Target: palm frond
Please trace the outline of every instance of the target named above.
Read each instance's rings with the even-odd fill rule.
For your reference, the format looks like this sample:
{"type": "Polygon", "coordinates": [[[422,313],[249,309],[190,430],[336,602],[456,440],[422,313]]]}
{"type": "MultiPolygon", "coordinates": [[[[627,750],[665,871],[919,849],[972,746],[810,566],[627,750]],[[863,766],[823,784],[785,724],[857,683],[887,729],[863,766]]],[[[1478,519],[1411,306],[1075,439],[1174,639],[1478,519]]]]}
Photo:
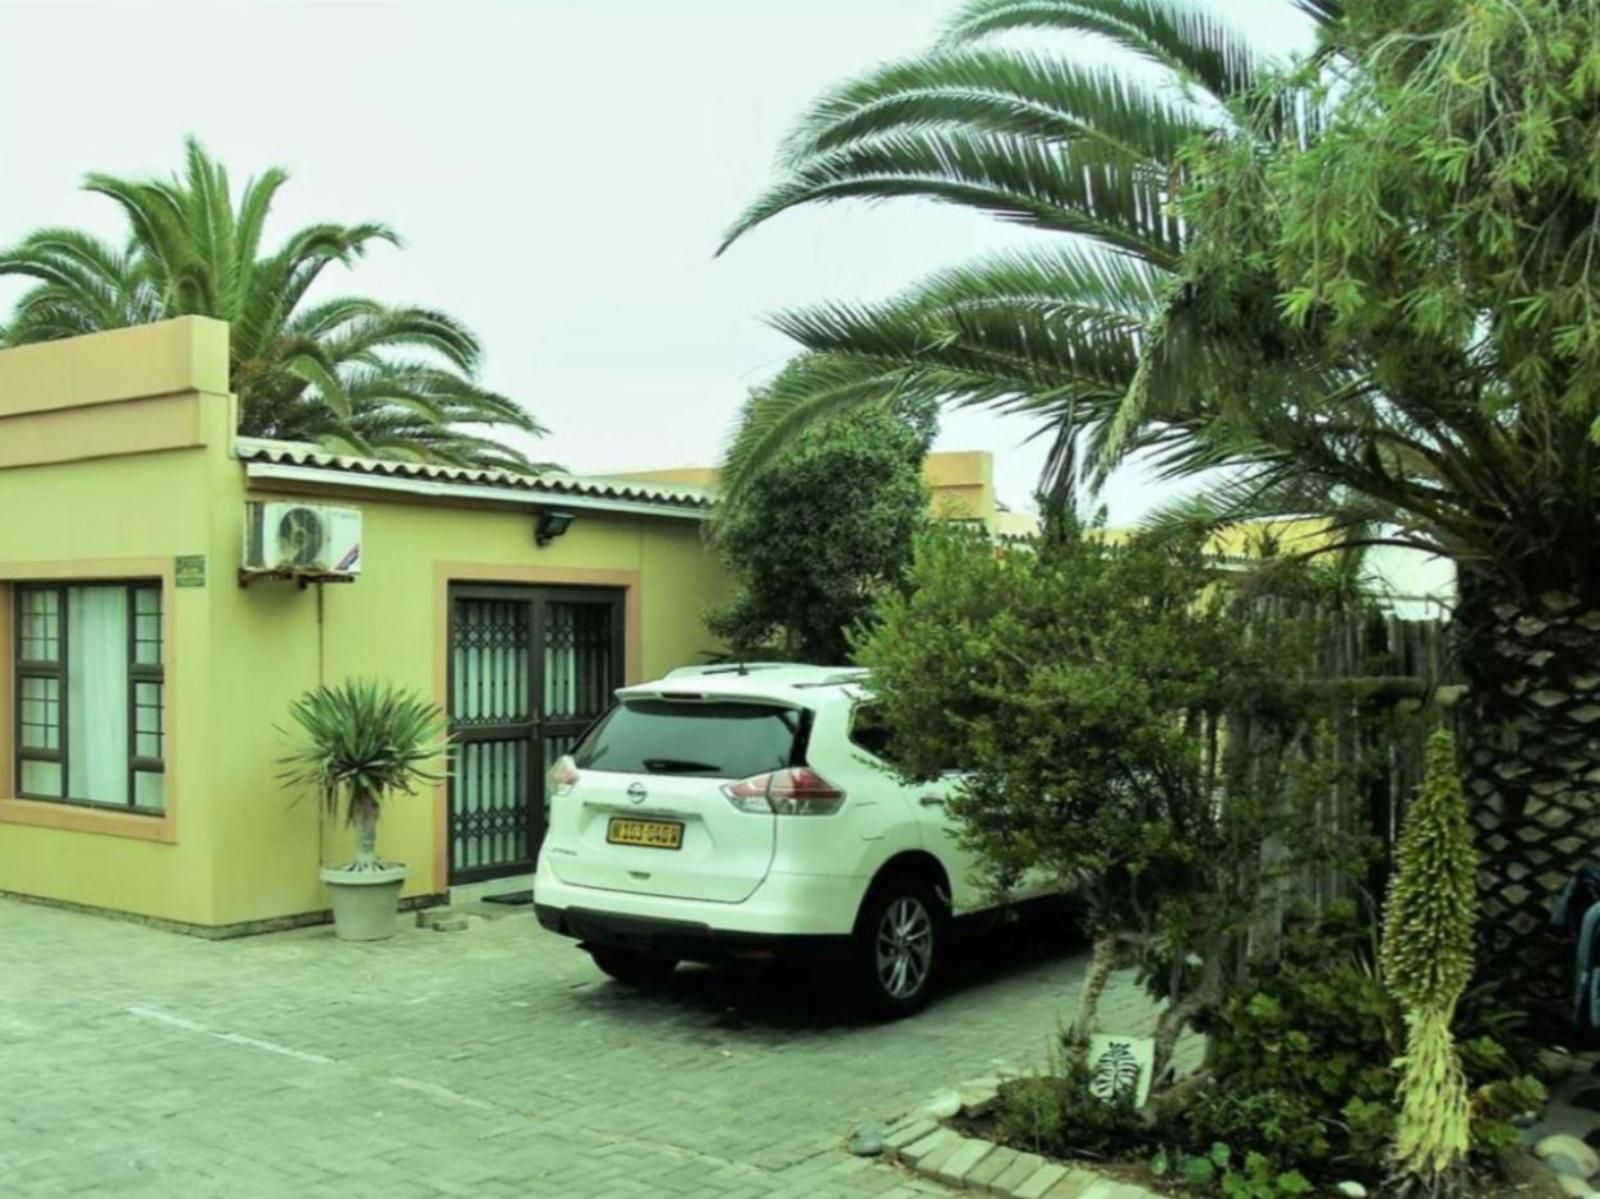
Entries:
{"type": "Polygon", "coordinates": [[[1148,167],[1084,142],[1061,147],[1030,138],[962,129],[890,131],[808,157],[754,203],[727,233],[722,249],[752,228],[795,206],[851,198],[921,197],[978,209],[1008,220],[1048,230],[1085,235],[1170,269],[1176,266],[1182,240],[1180,223],[1168,212],[1164,176],[1148,167]]]}
{"type": "Polygon", "coordinates": [[[956,128],[1064,144],[1082,142],[1131,160],[1169,161],[1188,140],[1207,127],[1193,108],[1127,76],[1035,53],[1017,53],[981,48],[949,50],[886,65],[820,98],[802,118],[785,143],[781,161],[793,170],[815,155],[888,132],[956,128]]]}
{"type": "Polygon", "coordinates": [[[1024,30],[1098,35],[1201,85],[1219,98],[1231,98],[1252,89],[1259,75],[1260,59],[1249,43],[1211,8],[1188,0],[969,0],[944,33],[946,43],[959,44],[1005,32],[1024,30]]]}
{"type": "Polygon", "coordinates": [[[1346,7],[1345,0],[1294,0],[1295,6],[1298,10],[1310,17],[1320,25],[1327,26],[1335,24],[1343,19],[1346,7]]]}
{"type": "Polygon", "coordinates": [[[946,381],[937,374],[845,355],[803,354],[792,360],[772,383],[744,406],[726,449],[720,479],[720,503],[737,504],[755,477],[801,430],[819,422],[894,396],[926,395],[942,400],[946,381]]]}

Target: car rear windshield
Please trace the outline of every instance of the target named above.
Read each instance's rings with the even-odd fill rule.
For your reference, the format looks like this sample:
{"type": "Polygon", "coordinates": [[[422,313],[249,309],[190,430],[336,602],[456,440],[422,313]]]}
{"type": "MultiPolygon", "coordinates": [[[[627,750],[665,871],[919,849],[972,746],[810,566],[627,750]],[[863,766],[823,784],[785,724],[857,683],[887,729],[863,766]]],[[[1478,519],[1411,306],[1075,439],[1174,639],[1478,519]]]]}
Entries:
{"type": "Polygon", "coordinates": [[[579,769],[616,773],[676,775],[730,779],[741,779],[799,764],[803,746],[803,713],[793,709],[748,702],[682,702],[655,700],[630,700],[614,708],[588,735],[573,754],[579,769]]]}

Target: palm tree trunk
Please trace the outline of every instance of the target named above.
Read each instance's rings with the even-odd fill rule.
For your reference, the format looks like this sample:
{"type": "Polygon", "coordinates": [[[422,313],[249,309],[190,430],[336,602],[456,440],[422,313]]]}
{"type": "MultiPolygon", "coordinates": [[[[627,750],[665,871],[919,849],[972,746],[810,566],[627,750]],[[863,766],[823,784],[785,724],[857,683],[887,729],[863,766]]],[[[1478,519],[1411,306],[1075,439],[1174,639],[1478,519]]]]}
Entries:
{"type": "Polygon", "coordinates": [[[365,791],[356,791],[350,798],[350,822],[356,828],[357,844],[356,855],[352,864],[353,870],[376,870],[382,866],[374,851],[379,812],[378,804],[374,797],[365,791]]]}
{"type": "Polygon", "coordinates": [[[1484,973],[1509,981],[1508,994],[1538,1017],[1558,1017],[1567,999],[1572,951],[1551,928],[1550,917],[1555,896],[1577,867],[1600,856],[1600,604],[1586,603],[1569,593],[1548,591],[1531,601],[1463,573],[1458,625],[1462,664],[1471,687],[1467,700],[1463,771],[1480,853],[1480,922],[1484,973]]]}

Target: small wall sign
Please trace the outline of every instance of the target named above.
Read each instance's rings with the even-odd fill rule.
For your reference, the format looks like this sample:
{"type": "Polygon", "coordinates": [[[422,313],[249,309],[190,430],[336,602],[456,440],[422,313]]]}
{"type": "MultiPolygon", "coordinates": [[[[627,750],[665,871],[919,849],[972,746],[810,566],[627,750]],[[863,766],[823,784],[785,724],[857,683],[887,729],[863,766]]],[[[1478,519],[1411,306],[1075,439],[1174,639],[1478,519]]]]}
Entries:
{"type": "Polygon", "coordinates": [[[180,555],[175,558],[174,575],[175,587],[204,587],[206,583],[206,555],[180,555]]]}

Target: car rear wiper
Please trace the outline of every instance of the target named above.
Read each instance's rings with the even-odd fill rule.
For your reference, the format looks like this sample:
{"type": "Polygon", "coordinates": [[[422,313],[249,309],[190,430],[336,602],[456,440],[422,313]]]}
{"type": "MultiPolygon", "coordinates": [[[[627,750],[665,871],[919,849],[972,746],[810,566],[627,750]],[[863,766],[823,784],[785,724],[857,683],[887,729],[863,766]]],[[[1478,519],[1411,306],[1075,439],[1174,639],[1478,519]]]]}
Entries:
{"type": "Polygon", "coordinates": [[[690,760],[667,758],[642,759],[644,767],[652,773],[662,774],[669,773],[689,773],[716,772],[721,769],[718,765],[690,760]]]}

